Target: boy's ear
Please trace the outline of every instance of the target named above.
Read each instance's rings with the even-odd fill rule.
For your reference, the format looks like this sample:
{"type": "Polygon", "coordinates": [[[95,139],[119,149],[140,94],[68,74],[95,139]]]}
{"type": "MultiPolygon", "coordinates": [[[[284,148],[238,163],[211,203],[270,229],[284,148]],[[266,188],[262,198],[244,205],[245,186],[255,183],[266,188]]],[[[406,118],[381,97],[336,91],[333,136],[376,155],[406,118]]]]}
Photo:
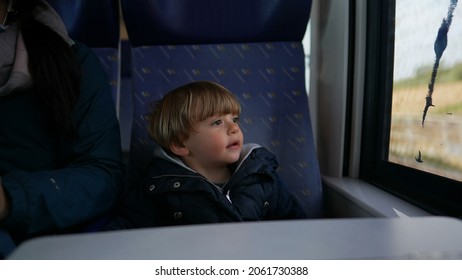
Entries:
{"type": "Polygon", "coordinates": [[[171,152],[180,157],[185,156],[189,154],[189,150],[185,145],[176,143],[172,143],[170,146],[170,148],[171,152]]]}

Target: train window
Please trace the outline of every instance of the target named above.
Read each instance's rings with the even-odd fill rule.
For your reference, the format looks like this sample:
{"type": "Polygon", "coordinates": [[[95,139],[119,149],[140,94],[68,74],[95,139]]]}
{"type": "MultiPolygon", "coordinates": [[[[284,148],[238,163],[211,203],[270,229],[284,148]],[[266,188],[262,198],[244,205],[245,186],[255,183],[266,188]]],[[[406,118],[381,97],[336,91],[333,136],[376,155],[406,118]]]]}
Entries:
{"type": "Polygon", "coordinates": [[[460,145],[462,138],[462,53],[459,48],[462,44],[462,9],[455,9],[456,2],[443,1],[426,0],[424,1],[398,0],[396,4],[394,58],[392,112],[389,151],[389,160],[401,164],[421,170],[462,181],[462,149],[460,145]]]}
{"type": "Polygon", "coordinates": [[[361,173],[362,177],[419,206],[435,214],[462,216],[462,204],[460,200],[462,193],[462,70],[462,10],[457,7],[457,0],[398,0],[368,2],[368,48],[366,68],[364,131],[361,173]]]}

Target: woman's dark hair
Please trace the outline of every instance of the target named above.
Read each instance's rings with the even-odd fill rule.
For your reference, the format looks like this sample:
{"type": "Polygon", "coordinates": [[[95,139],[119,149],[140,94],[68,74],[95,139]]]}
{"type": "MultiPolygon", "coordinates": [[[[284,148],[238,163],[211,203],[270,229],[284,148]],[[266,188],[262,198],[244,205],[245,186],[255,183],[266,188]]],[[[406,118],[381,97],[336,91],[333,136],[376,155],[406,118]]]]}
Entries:
{"type": "Polygon", "coordinates": [[[74,51],[60,35],[44,24],[34,19],[33,12],[34,8],[43,3],[38,0],[15,0],[15,6],[16,14],[25,44],[27,48],[29,59],[29,70],[33,79],[35,89],[37,90],[46,109],[49,113],[50,121],[50,132],[69,138],[75,138],[77,135],[76,128],[73,119],[73,112],[79,96],[80,88],[81,70],[74,51]]]}

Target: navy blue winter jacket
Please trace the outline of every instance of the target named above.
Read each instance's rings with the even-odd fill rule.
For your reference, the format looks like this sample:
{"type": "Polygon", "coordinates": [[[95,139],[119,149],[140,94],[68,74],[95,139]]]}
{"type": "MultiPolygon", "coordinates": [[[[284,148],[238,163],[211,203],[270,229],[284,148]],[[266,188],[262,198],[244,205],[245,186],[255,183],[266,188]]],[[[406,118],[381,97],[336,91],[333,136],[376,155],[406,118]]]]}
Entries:
{"type": "Polygon", "coordinates": [[[0,174],[5,191],[10,201],[11,208],[7,219],[0,223],[0,231],[7,232],[17,241],[44,234],[58,233],[91,220],[103,214],[113,207],[123,186],[125,169],[122,156],[119,127],[108,81],[98,59],[90,49],[82,44],[76,43],[73,47],[81,63],[82,77],[80,96],[74,112],[74,119],[78,134],[77,139],[71,142],[56,138],[47,132],[47,120],[43,113],[47,109],[40,106],[39,97],[33,89],[20,92],[14,92],[7,96],[0,98],[0,174]]]}
{"type": "Polygon", "coordinates": [[[192,224],[289,219],[305,218],[306,216],[296,200],[289,192],[280,179],[276,171],[278,166],[275,156],[266,149],[256,145],[245,145],[241,156],[241,160],[233,166],[234,172],[229,181],[224,186],[218,186],[209,181],[204,177],[185,166],[180,160],[167,154],[161,149],[156,150],[156,155],[145,178],[139,186],[128,193],[121,213],[113,222],[109,224],[108,229],[119,229],[192,224]]]}

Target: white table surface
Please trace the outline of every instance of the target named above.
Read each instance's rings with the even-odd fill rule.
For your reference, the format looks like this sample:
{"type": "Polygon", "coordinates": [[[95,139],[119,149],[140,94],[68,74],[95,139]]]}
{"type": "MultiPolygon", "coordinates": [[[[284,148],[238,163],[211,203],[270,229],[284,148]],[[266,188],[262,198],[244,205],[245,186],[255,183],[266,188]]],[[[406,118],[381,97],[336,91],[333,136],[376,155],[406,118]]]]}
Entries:
{"type": "Polygon", "coordinates": [[[374,259],[462,259],[462,220],[445,217],[417,217],[415,218],[376,218],[334,219],[235,223],[166,227],[156,228],[42,237],[26,241],[11,254],[9,259],[106,259],[110,260],[119,259],[151,260],[190,259],[200,260],[227,259],[243,260],[248,259],[374,259]]]}

